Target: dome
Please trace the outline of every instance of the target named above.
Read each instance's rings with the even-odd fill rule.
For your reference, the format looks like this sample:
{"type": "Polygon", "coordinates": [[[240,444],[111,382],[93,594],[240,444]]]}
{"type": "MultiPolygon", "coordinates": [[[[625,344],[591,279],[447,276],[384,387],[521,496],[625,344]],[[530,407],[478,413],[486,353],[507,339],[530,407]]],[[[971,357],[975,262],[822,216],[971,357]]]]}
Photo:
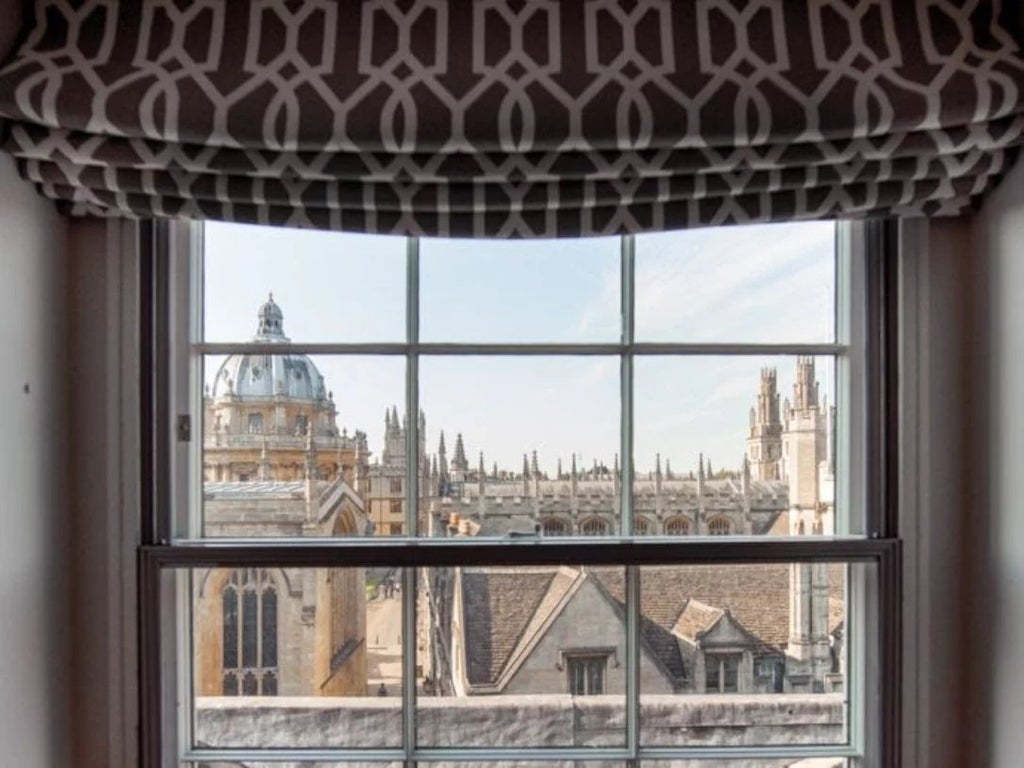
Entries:
{"type": "MultiPolygon", "coordinates": [[[[318,401],[328,399],[323,377],[310,359],[304,354],[236,354],[227,358],[220,367],[213,382],[212,395],[215,399],[230,396],[244,398],[271,398],[279,395],[292,400],[318,401]]],[[[271,294],[267,302],[262,305],[258,314],[259,321],[257,332],[251,341],[262,343],[289,342],[283,331],[283,314],[279,306],[275,303],[271,294]]]]}

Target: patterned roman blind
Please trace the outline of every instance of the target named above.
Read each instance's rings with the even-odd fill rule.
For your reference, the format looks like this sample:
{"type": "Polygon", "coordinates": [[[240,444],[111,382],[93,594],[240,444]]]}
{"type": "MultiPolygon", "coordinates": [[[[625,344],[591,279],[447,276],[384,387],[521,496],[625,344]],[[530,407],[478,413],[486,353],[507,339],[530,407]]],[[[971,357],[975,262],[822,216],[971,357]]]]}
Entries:
{"type": "Polygon", "coordinates": [[[499,237],[596,235],[742,222],[878,215],[957,215],[974,205],[1007,169],[1024,134],[1022,50],[1000,19],[1014,11],[995,0],[378,0],[339,3],[329,0],[37,0],[35,19],[20,48],[0,71],[0,114],[4,120],[3,147],[17,159],[22,175],[72,214],[190,217],[386,233],[499,237]]]}

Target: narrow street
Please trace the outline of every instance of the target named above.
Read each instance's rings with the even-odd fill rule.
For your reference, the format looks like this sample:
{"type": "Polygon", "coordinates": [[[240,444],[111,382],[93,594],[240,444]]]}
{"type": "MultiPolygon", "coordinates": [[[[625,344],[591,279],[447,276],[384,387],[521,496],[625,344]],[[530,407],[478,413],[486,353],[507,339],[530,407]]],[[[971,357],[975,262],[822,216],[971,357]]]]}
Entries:
{"type": "Polygon", "coordinates": [[[384,591],[380,590],[377,598],[367,602],[367,695],[378,695],[380,684],[384,683],[388,696],[400,696],[401,692],[402,602],[401,596],[384,597],[384,591]]]}

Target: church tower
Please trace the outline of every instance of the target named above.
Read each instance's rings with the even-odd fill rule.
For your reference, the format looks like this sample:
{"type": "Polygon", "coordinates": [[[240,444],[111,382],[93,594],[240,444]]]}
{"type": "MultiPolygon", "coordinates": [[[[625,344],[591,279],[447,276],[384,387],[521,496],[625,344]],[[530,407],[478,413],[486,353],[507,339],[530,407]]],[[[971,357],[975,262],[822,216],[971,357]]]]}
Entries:
{"type": "Polygon", "coordinates": [[[790,534],[799,535],[817,529],[826,534],[834,533],[831,499],[823,483],[822,467],[828,465],[830,408],[819,399],[819,386],[815,376],[815,363],[812,357],[801,356],[797,360],[797,366],[792,403],[787,402],[784,409],[785,419],[782,438],[783,448],[783,478],[788,482],[790,507],[790,534]]]}
{"type": "Polygon", "coordinates": [[[761,369],[760,384],[755,406],[750,409],[750,424],[747,442],[747,457],[753,479],[765,481],[782,479],[782,423],[780,417],[779,395],[777,389],[777,370],[773,367],[765,367],[761,369]]]}

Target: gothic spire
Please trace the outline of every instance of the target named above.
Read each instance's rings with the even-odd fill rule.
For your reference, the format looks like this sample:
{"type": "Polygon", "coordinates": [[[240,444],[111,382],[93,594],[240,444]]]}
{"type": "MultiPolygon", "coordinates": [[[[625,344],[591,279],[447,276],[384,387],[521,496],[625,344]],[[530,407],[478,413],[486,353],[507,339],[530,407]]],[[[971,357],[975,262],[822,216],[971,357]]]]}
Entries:
{"type": "Polygon", "coordinates": [[[468,467],[468,463],[466,458],[462,435],[460,432],[457,435],[454,451],[453,460],[453,467],[465,471],[468,467]]]}

